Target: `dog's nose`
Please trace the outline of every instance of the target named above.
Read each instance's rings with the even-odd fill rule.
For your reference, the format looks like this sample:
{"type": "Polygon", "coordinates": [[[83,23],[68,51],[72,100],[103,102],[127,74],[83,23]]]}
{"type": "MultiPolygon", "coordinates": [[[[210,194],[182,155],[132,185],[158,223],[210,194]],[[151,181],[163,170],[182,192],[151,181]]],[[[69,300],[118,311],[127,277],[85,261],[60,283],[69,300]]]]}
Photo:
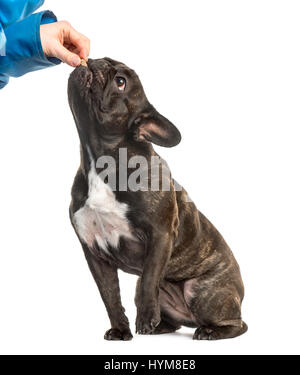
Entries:
{"type": "Polygon", "coordinates": [[[95,59],[88,58],[87,65],[89,66],[94,60],[95,59]]]}

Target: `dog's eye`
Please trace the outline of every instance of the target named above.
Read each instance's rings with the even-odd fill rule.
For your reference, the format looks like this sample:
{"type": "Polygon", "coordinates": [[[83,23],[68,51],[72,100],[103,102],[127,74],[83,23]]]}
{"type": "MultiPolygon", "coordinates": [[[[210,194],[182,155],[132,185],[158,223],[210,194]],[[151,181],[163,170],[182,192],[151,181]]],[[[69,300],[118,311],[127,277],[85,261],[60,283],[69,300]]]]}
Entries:
{"type": "Polygon", "coordinates": [[[126,86],[126,82],[125,78],[118,76],[115,79],[115,80],[119,90],[122,91],[124,91],[126,86]]]}

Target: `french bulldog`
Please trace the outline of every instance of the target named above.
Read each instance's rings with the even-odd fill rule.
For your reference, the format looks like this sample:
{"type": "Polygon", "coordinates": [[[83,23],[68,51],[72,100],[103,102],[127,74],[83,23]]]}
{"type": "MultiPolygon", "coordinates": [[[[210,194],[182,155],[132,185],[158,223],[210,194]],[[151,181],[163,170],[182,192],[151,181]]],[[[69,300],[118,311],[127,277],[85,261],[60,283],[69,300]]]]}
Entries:
{"type": "Polygon", "coordinates": [[[180,131],[149,103],[137,74],[125,65],[109,58],[88,60],[87,66],[79,66],[71,73],[68,84],[69,103],[77,128],[80,141],[81,162],[72,187],[72,201],[70,207],[70,219],[84,252],[88,265],[98,287],[112,325],[103,338],[109,340],[129,340],[133,337],[121,301],[118,276],[118,269],[138,276],[135,301],[137,309],[136,330],[137,334],[159,334],[173,332],[184,326],[196,328],[193,338],[197,340],[209,340],[231,338],[243,334],[248,329],[241,317],[241,304],[245,293],[238,265],[230,249],[221,235],[189,198],[186,191],[171,177],[167,164],[159,158],[152,144],[167,147],[177,146],[181,139],[180,131]],[[154,158],[160,160],[159,173],[153,177],[150,171],[141,174],[149,183],[158,182],[155,189],[145,189],[145,184],[140,184],[141,188],[130,189],[118,177],[121,170],[129,175],[139,169],[139,161],[146,161],[150,166],[154,158]],[[162,187],[167,181],[170,188],[166,190],[162,187]],[[108,168],[110,160],[113,167],[108,168]],[[130,164],[128,160],[136,160],[130,164]]]}

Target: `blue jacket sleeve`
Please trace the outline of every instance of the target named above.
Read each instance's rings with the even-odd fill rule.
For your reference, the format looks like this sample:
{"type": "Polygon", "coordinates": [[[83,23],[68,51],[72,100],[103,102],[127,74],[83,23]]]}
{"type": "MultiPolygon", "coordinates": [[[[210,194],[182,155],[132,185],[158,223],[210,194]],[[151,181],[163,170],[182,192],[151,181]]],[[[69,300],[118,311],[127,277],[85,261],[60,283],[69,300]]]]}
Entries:
{"type": "Polygon", "coordinates": [[[59,64],[61,61],[55,58],[47,58],[43,52],[40,37],[40,25],[57,21],[55,15],[49,11],[45,11],[36,13],[18,22],[13,23],[5,29],[6,44],[5,45],[5,55],[0,57],[0,89],[6,85],[10,76],[14,77],[18,77],[24,74],[32,71],[59,64]]]}
{"type": "Polygon", "coordinates": [[[44,3],[44,0],[0,0],[0,23],[4,29],[8,26],[13,23],[29,16],[44,3]]]}

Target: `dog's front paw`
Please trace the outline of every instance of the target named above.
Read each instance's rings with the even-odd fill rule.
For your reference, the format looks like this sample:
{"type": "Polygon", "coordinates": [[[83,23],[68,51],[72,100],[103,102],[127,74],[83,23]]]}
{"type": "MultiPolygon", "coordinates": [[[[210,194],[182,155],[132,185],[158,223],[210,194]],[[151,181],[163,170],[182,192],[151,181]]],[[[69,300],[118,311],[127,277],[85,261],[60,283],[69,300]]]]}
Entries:
{"type": "Polygon", "coordinates": [[[116,328],[111,328],[105,333],[104,338],[104,339],[109,340],[117,340],[128,341],[132,339],[133,337],[131,332],[129,328],[121,329],[123,330],[116,328]]]}
{"type": "Polygon", "coordinates": [[[154,308],[156,309],[142,309],[144,310],[138,312],[136,320],[136,333],[141,334],[151,334],[155,329],[157,327],[161,320],[159,308],[154,308]]]}

